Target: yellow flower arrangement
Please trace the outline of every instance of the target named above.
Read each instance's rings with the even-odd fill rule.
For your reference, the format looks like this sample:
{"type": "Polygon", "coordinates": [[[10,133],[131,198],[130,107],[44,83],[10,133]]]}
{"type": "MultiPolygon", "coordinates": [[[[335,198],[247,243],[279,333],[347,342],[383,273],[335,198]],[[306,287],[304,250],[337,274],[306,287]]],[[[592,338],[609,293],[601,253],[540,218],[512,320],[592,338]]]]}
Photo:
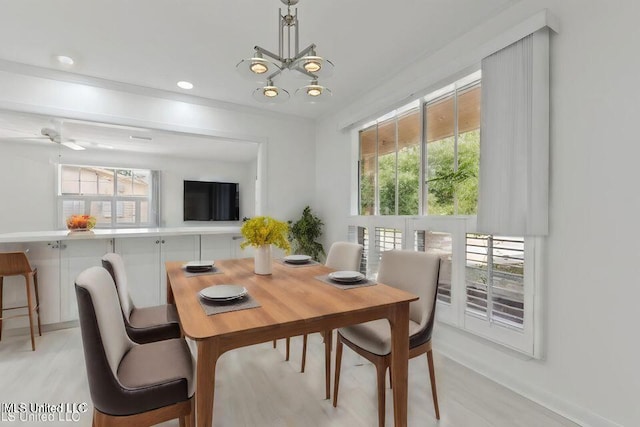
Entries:
{"type": "Polygon", "coordinates": [[[246,220],[241,227],[241,233],[245,239],[240,245],[243,250],[248,246],[253,246],[257,247],[271,244],[283,250],[288,254],[291,249],[290,244],[287,238],[289,229],[288,224],[267,216],[259,216],[246,220]]]}

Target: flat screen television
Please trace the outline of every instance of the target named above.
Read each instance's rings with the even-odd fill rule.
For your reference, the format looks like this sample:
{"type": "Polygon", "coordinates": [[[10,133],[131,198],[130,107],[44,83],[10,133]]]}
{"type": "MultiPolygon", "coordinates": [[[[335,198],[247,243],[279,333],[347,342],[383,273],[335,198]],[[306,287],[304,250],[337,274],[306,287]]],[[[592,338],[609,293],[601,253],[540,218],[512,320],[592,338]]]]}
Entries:
{"type": "Polygon", "coordinates": [[[235,221],[239,220],[239,183],[192,181],[184,180],[184,221],[235,221]]]}

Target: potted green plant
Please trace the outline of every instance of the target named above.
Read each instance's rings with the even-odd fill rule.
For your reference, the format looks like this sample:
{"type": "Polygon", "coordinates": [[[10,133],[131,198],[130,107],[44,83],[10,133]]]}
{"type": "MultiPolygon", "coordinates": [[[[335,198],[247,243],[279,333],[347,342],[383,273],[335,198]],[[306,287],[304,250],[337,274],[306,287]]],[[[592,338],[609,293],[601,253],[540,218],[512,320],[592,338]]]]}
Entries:
{"type": "Polygon", "coordinates": [[[310,207],[306,206],[303,211],[300,219],[290,225],[289,238],[292,244],[293,253],[298,254],[304,254],[310,256],[315,260],[320,262],[325,253],[323,246],[317,241],[322,234],[323,223],[320,218],[313,214],[310,207]]]}

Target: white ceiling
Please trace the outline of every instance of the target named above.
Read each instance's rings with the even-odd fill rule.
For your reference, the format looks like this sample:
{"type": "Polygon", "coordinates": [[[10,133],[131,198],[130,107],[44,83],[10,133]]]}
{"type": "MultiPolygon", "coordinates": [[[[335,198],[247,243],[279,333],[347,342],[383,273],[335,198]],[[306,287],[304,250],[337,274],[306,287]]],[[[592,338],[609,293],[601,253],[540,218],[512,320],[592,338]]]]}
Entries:
{"type": "MultiPolygon", "coordinates": [[[[37,0],[3,1],[0,17],[0,59],[160,89],[173,91],[309,117],[316,117],[344,105],[394,74],[399,69],[436,50],[519,0],[347,0],[301,0],[298,6],[301,48],[315,42],[317,53],[335,62],[334,76],[319,82],[332,89],[334,96],[325,104],[305,104],[293,99],[284,105],[266,106],[253,101],[251,93],[258,85],[244,79],[235,72],[235,64],[251,55],[254,44],[277,52],[277,9],[285,6],[278,0],[181,1],[171,0],[67,0],[59,1],[37,0]],[[70,55],[77,62],[67,69],[56,62],[54,55],[70,55]],[[196,88],[185,92],[175,86],[178,80],[192,81],[196,88]]],[[[306,82],[285,77],[280,84],[292,93],[306,82]]]]}

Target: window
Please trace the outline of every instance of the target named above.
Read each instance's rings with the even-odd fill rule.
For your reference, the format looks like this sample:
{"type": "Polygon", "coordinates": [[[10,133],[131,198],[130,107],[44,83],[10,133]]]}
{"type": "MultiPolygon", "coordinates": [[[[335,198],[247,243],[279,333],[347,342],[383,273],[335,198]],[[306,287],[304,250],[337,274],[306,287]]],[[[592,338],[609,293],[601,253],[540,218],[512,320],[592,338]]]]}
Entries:
{"type": "Polygon", "coordinates": [[[541,330],[540,284],[542,273],[540,239],[547,231],[548,134],[548,35],[546,31],[533,34],[539,40],[534,44],[529,37],[482,60],[483,74],[479,71],[365,125],[358,133],[358,215],[351,218],[350,225],[356,231],[350,236],[365,244],[364,270],[369,277],[376,277],[381,251],[397,247],[439,254],[440,267],[436,317],[439,321],[535,357],[541,357],[541,330]],[[481,202],[478,206],[480,172],[482,176],[481,202]],[[481,121],[485,141],[481,147],[481,121]],[[484,161],[480,170],[480,150],[484,161]],[[493,96],[482,96],[482,90],[493,96]],[[512,118],[505,124],[504,117],[512,118]]]}
{"type": "Polygon", "coordinates": [[[491,322],[496,322],[522,330],[524,319],[524,238],[503,237],[473,234],[467,234],[466,241],[466,312],[481,317],[491,322]]]}
{"type": "Polygon", "coordinates": [[[426,169],[427,205],[426,214],[437,215],[471,215],[476,213],[478,189],[480,138],[480,96],[481,88],[479,82],[474,82],[461,88],[455,87],[449,92],[427,103],[425,109],[426,147],[426,169]]]}
{"type": "Polygon", "coordinates": [[[424,100],[411,103],[380,118],[359,132],[359,215],[475,215],[477,205],[480,135],[480,73],[478,72],[427,96],[424,100]]]}
{"type": "Polygon", "coordinates": [[[157,172],[148,170],[68,165],[59,165],[59,188],[58,192],[59,224],[64,227],[66,217],[75,214],[88,214],[96,217],[96,227],[101,228],[152,226],[158,226],[158,199],[155,195],[157,191],[157,172]]]}
{"type": "Polygon", "coordinates": [[[377,212],[383,215],[414,215],[419,213],[420,189],[420,110],[416,102],[391,117],[384,119],[360,132],[360,210],[362,215],[373,215],[377,212]]]}

